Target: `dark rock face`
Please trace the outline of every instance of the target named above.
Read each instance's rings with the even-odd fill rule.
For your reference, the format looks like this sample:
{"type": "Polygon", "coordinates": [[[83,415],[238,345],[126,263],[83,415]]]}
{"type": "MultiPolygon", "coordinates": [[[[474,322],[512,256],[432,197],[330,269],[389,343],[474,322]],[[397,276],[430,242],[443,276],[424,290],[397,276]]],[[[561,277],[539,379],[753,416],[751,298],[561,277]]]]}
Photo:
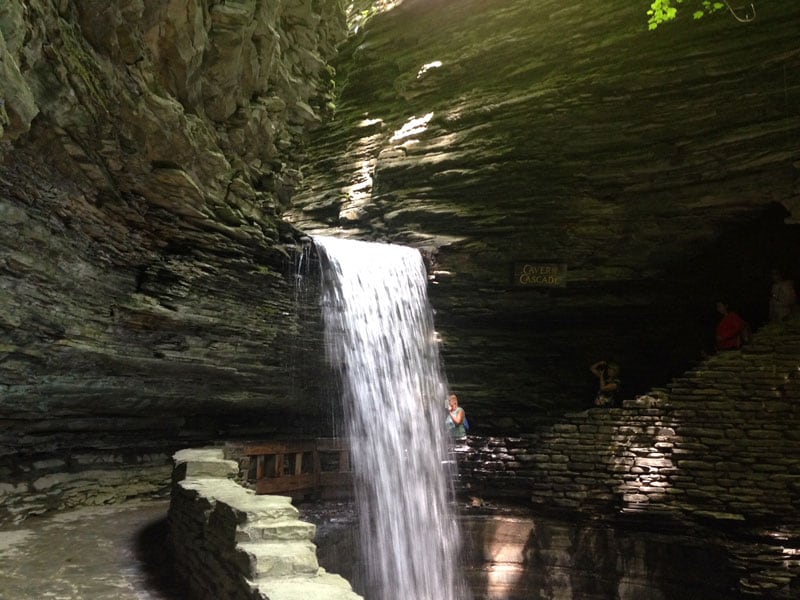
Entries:
{"type": "MultiPolygon", "coordinates": [[[[89,480],[106,468],[147,464],[160,473],[176,448],[220,438],[312,432],[323,426],[328,409],[319,402],[319,378],[301,374],[306,363],[313,372],[319,352],[303,357],[317,333],[296,308],[295,259],[302,245],[300,234],[277,216],[302,180],[298,169],[307,126],[324,118],[331,82],[326,63],[346,28],[337,2],[158,2],[74,2],[4,2],[0,10],[0,428],[0,481],[13,481],[0,492],[28,495],[21,503],[3,502],[13,517],[69,505],[64,489],[40,479],[56,472],[97,470],[77,478],[89,480]]],[[[111,499],[104,486],[95,501],[111,499]]],[[[122,487],[116,496],[139,493],[122,487]]]]}
{"type": "Polygon", "coordinates": [[[741,598],[735,590],[735,578],[718,543],[634,528],[617,527],[591,520],[561,520],[557,518],[488,514],[466,516],[462,525],[465,538],[466,575],[471,584],[476,599],[502,598],[512,600],[535,598],[603,600],[608,598],[662,600],[681,600],[685,598],[741,598]]]}
{"type": "Polygon", "coordinates": [[[554,414],[590,404],[594,385],[587,366],[599,358],[617,357],[627,395],[643,392],[689,366],[707,343],[714,325],[713,302],[727,294],[755,325],[763,320],[769,265],[793,259],[798,249],[796,228],[783,225],[800,198],[800,129],[796,2],[777,1],[761,7],[756,22],[742,26],[725,12],[694,23],[690,19],[647,32],[643,6],[623,1],[565,7],[562,2],[408,1],[374,19],[342,51],[336,62],[339,95],[336,118],[314,140],[305,185],[287,216],[300,228],[412,244],[427,253],[436,285],[431,288],[449,376],[476,424],[489,430],[526,429],[554,414]],[[565,288],[522,288],[512,285],[513,266],[523,261],[566,265],[565,288]]]}
{"type": "MultiPolygon", "coordinates": [[[[0,522],[48,510],[163,491],[167,458],[176,448],[227,439],[329,433],[330,397],[323,365],[315,295],[294,286],[305,233],[321,232],[414,245],[427,257],[448,375],[478,431],[507,433],[559,419],[520,454],[489,446],[476,449],[483,467],[491,454],[493,490],[542,506],[556,503],[568,518],[611,518],[624,508],[650,526],[666,513],[680,532],[666,546],[691,550],[683,566],[698,556],[684,538],[698,522],[729,559],[720,586],[733,578],[744,596],[797,597],[798,465],[796,393],[797,332],[778,351],[761,347],[752,384],[740,376],[736,359],[674,381],[672,405],[630,406],[597,416],[565,412],[589,406],[595,386],[587,365],[602,357],[621,361],[626,397],[649,390],[696,361],[714,326],[713,302],[726,295],[756,327],[765,320],[768,269],[776,263],[798,279],[797,207],[800,203],[800,53],[796,44],[800,5],[794,0],[761,2],[755,22],[743,26],[723,13],[646,32],[644,6],[624,0],[566,5],[556,0],[409,0],[374,18],[340,50],[336,86],[328,64],[347,28],[336,0],[158,0],[6,0],[0,4],[0,522]],[[523,263],[555,266],[561,287],[515,286],[514,269],[523,263]]],[[[574,529],[560,536],[599,550],[576,553],[581,590],[594,584],[583,578],[605,546],[626,552],[631,539],[574,529]]],[[[520,571],[527,589],[555,594],[556,582],[537,577],[536,559],[548,560],[544,544],[532,537],[520,571]]],[[[653,562],[618,571],[608,561],[601,596],[635,588],[653,562]]]]}

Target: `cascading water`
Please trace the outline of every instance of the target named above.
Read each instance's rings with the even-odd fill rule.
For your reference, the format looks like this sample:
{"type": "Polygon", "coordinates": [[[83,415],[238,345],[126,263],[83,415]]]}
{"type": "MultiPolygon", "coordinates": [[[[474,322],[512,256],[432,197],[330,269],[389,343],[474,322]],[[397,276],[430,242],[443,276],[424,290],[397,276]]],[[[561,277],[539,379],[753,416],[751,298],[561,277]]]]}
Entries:
{"type": "Polygon", "coordinates": [[[457,570],[459,549],[457,520],[451,506],[452,492],[444,421],[447,391],[435,338],[432,312],[427,298],[425,269],[419,252],[405,247],[315,236],[323,274],[322,301],[328,357],[342,374],[346,427],[351,446],[351,458],[359,507],[362,549],[367,566],[369,600],[463,600],[468,597],[457,570]]]}

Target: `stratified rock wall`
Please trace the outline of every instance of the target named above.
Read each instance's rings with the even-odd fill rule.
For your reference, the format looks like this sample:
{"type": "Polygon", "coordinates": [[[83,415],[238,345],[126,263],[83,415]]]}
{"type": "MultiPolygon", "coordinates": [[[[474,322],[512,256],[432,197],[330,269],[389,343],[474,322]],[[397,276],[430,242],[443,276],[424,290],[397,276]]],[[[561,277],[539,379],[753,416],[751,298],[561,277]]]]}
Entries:
{"type": "MultiPolygon", "coordinates": [[[[0,8],[0,479],[22,494],[39,478],[96,461],[145,465],[181,446],[227,437],[261,437],[329,429],[334,411],[324,402],[318,314],[294,283],[303,232],[397,241],[420,247],[430,265],[432,297],[449,379],[479,431],[524,431],[591,402],[596,384],[587,367],[598,358],[617,358],[628,396],[663,382],[697,359],[714,330],[713,302],[726,294],[755,326],[764,319],[770,266],[780,262],[797,278],[800,234],[783,219],[799,205],[800,61],[796,32],[800,6],[792,0],[771,0],[758,6],[757,20],[743,26],[723,11],[698,23],[685,19],[648,34],[643,7],[624,0],[571,4],[550,0],[407,0],[365,22],[337,60],[338,77],[328,63],[347,31],[342,8],[337,0],[5,0],[0,8]],[[562,288],[514,286],[513,266],[524,261],[566,266],[562,288]]],[[[35,511],[63,505],[56,488],[37,498],[35,511]]]]}
{"type": "MultiPolygon", "coordinates": [[[[800,416],[800,317],[764,327],[743,350],[721,352],[652,394],[626,400],[621,408],[598,408],[565,415],[560,422],[517,437],[471,438],[458,449],[461,493],[486,500],[520,500],[538,510],[562,513],[569,522],[588,518],[624,529],[643,526],[682,536],[687,532],[724,552],[720,572],[731,569],[738,581],[727,598],[794,599],[800,587],[800,432],[797,427],[800,416]]],[[[686,598],[691,584],[678,585],[686,598]]]]}
{"type": "Polygon", "coordinates": [[[601,358],[617,358],[629,392],[642,392],[687,368],[713,336],[715,300],[728,295],[755,325],[764,318],[770,265],[784,262],[796,277],[797,231],[782,224],[787,210],[796,212],[800,198],[800,55],[796,41],[800,6],[792,0],[757,3],[757,18],[749,24],[738,23],[726,10],[693,22],[690,16],[648,33],[644,5],[626,0],[564,3],[558,0],[406,0],[396,8],[373,18],[337,58],[337,115],[313,143],[314,167],[306,169],[306,185],[288,216],[298,227],[411,244],[427,252],[436,284],[431,290],[450,379],[476,423],[493,430],[524,429],[569,407],[589,406],[595,385],[587,366],[601,358]],[[566,265],[565,288],[522,288],[512,285],[513,264],[524,261],[566,265]]]}
{"type": "Polygon", "coordinates": [[[346,30],[338,2],[305,0],[220,2],[203,0],[29,1],[9,0],[0,6],[0,481],[12,482],[1,493],[38,494],[26,507],[15,503],[15,516],[64,506],[63,489],[33,490],[38,477],[56,472],[85,470],[89,464],[140,464],[144,455],[166,459],[176,447],[232,436],[258,437],[319,429],[330,409],[320,404],[317,379],[302,372],[318,368],[319,351],[306,358],[308,339],[318,339],[315,316],[296,310],[295,261],[302,245],[301,234],[277,218],[302,180],[299,168],[307,129],[321,121],[329,109],[331,72],[326,63],[346,30]]]}
{"type": "Polygon", "coordinates": [[[477,598],[502,598],[506,600],[526,600],[532,598],[598,600],[617,598],[621,600],[683,600],[689,598],[707,598],[734,600],[742,597],[734,592],[735,584],[724,553],[713,541],[626,527],[614,528],[595,520],[568,518],[562,520],[539,516],[491,516],[491,511],[486,515],[463,517],[462,522],[465,545],[465,574],[477,598]]]}

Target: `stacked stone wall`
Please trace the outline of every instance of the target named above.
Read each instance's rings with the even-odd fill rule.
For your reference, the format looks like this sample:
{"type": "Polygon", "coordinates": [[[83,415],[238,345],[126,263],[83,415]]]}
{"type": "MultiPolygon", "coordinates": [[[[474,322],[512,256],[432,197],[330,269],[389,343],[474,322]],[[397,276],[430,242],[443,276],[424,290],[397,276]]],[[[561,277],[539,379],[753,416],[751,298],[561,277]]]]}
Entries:
{"type": "Polygon", "coordinates": [[[596,408],[566,415],[560,422],[532,433],[514,437],[471,438],[457,451],[460,463],[459,491],[486,500],[501,499],[528,502],[542,509],[598,515],[617,521],[642,517],[671,529],[688,525],[712,539],[727,537],[723,543],[740,574],[739,593],[756,597],[795,598],[800,588],[800,369],[800,321],[796,318],[787,323],[767,325],[743,350],[716,354],[664,388],[624,402],[622,408],[596,408]]]}
{"type": "Polygon", "coordinates": [[[12,470],[0,464],[0,478],[8,480],[0,482],[0,526],[20,523],[29,517],[53,511],[69,510],[80,506],[112,504],[133,498],[166,497],[169,492],[169,475],[171,469],[169,455],[161,453],[139,454],[116,452],[94,452],[87,450],[67,453],[59,457],[48,457],[17,462],[13,471],[13,478],[9,477],[12,470]]]}
{"type": "Polygon", "coordinates": [[[314,544],[315,525],[298,520],[298,512],[287,496],[259,496],[231,480],[239,473],[236,461],[225,460],[223,449],[180,450],[175,456],[173,491],[168,518],[176,577],[186,586],[190,598],[194,600],[289,600],[301,598],[312,600],[361,600],[346,580],[319,567],[314,544]]]}

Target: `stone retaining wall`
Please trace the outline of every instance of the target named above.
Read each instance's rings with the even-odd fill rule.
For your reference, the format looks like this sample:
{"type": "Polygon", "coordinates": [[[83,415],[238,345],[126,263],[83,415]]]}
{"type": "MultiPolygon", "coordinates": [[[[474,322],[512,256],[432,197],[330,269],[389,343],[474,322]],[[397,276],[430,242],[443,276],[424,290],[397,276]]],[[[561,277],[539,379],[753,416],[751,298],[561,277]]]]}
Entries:
{"type": "Polygon", "coordinates": [[[160,453],[144,454],[129,454],[116,452],[102,453],[85,451],[65,454],[58,458],[43,458],[17,462],[13,470],[0,465],[0,526],[20,523],[30,516],[43,514],[47,512],[68,510],[81,506],[111,504],[139,497],[166,497],[169,492],[169,475],[171,469],[169,455],[160,453]]]}
{"type": "Polygon", "coordinates": [[[173,491],[168,520],[176,575],[186,586],[193,600],[361,600],[346,580],[319,567],[313,541],[315,526],[298,520],[298,512],[287,496],[258,496],[233,481],[238,472],[238,463],[224,459],[223,449],[180,450],[174,457],[173,491]]]}
{"type": "Polygon", "coordinates": [[[800,387],[800,319],[765,327],[745,349],[715,355],[662,390],[624,402],[621,409],[593,409],[566,415],[559,423],[525,436],[494,438],[470,438],[457,451],[460,464],[459,491],[484,499],[520,500],[544,509],[597,515],[618,521],[636,516],[663,521],[664,526],[701,528],[711,537],[728,536],[730,559],[740,569],[740,593],[754,597],[797,598],[800,588],[800,387]]]}
{"type": "Polygon", "coordinates": [[[552,600],[687,600],[692,599],[733,600],[734,570],[726,561],[725,550],[717,544],[691,536],[621,527],[609,527],[607,523],[590,519],[556,519],[520,512],[513,514],[465,514],[461,521],[464,542],[465,574],[475,598],[513,600],[547,599],[552,600]]]}

